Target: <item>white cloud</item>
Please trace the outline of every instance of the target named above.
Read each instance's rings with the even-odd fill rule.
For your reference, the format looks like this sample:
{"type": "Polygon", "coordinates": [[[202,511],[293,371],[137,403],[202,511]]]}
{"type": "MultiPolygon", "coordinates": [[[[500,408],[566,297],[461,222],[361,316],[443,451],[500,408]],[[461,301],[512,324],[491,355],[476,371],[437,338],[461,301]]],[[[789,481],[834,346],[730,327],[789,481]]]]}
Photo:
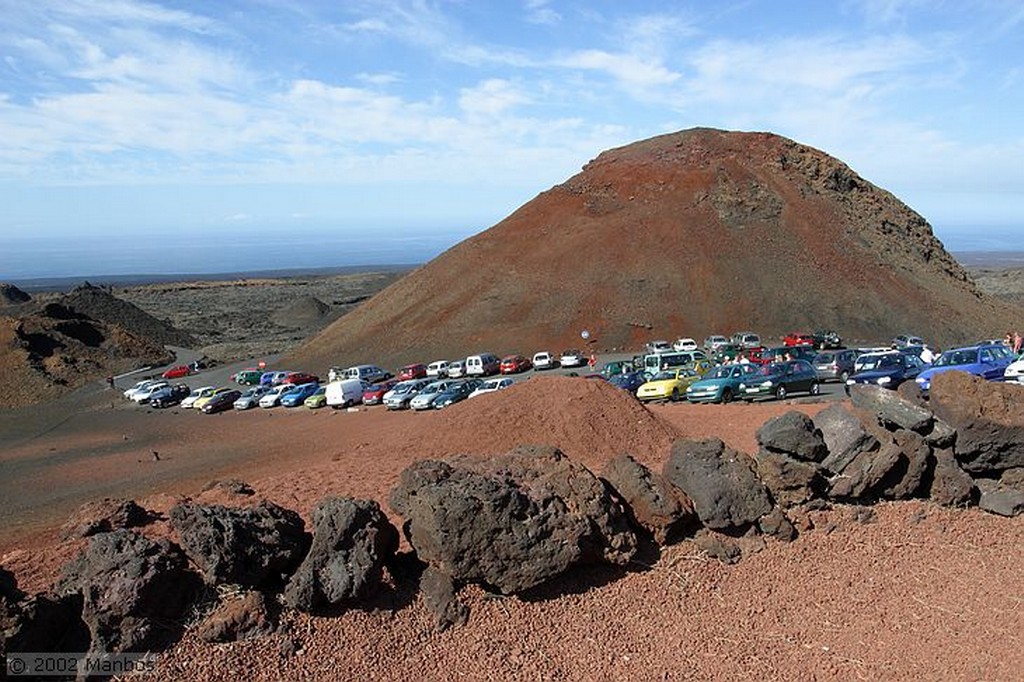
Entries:
{"type": "Polygon", "coordinates": [[[526,0],[525,4],[526,14],[526,20],[530,23],[545,25],[556,25],[562,20],[562,16],[550,6],[550,0],[526,0]]]}
{"type": "Polygon", "coordinates": [[[517,106],[528,102],[529,98],[524,92],[508,81],[501,79],[489,79],[472,88],[467,88],[462,90],[459,97],[459,105],[461,109],[471,116],[478,115],[497,116],[517,106]]]}
{"type": "Polygon", "coordinates": [[[625,88],[639,90],[668,85],[679,79],[681,75],[668,69],[656,61],[644,60],[636,55],[625,53],[613,53],[594,49],[578,51],[555,60],[557,65],[568,68],[602,72],[612,77],[625,88]]]}

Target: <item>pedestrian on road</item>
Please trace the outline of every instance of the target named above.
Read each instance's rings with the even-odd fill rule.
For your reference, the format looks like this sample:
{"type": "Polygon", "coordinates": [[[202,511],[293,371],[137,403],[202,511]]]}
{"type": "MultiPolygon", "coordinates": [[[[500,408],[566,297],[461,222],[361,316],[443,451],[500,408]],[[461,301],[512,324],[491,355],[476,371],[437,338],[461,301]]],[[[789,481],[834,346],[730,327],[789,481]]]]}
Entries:
{"type": "Polygon", "coordinates": [[[109,376],[105,379],[108,385],[108,389],[113,390],[115,386],[115,381],[113,376],[109,376]]]}
{"type": "Polygon", "coordinates": [[[1022,342],[1022,338],[1020,332],[1015,332],[1013,338],[1012,348],[1015,355],[1019,355],[1021,351],[1022,342]]]}

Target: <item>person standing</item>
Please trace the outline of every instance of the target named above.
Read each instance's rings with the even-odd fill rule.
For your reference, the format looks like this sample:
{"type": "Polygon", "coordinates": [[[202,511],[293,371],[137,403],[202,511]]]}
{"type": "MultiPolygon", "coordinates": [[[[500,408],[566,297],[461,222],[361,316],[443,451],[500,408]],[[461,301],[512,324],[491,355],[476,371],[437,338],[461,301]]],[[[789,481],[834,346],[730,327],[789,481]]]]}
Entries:
{"type": "Polygon", "coordinates": [[[1019,355],[1021,351],[1022,342],[1022,338],[1019,332],[1014,332],[1012,347],[1014,355],[1019,355]]]}

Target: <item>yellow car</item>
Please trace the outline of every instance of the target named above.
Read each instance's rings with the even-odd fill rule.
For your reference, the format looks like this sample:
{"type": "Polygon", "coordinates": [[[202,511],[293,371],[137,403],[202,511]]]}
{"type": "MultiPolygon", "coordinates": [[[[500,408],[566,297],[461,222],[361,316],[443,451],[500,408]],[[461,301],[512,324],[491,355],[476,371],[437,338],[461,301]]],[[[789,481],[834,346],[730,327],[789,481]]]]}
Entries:
{"type": "Polygon", "coordinates": [[[221,387],[215,389],[208,394],[200,397],[195,400],[192,405],[192,409],[199,410],[215,396],[232,390],[230,387],[221,387]]]}
{"type": "Polygon", "coordinates": [[[700,375],[692,369],[681,368],[659,372],[649,381],[638,387],[636,395],[642,401],[667,400],[676,401],[685,398],[687,388],[693,383],[700,379],[700,375]]]}
{"type": "Polygon", "coordinates": [[[314,394],[308,397],[304,401],[304,405],[311,409],[316,409],[324,407],[326,404],[326,385],[319,387],[314,394]]]}

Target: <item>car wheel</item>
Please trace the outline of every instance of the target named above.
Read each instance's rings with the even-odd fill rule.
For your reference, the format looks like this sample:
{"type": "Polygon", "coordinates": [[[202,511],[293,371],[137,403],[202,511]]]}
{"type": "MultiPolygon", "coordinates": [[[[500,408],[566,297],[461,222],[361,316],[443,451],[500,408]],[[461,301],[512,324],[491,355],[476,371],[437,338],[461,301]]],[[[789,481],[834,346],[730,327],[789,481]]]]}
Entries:
{"type": "Polygon", "coordinates": [[[780,385],[776,388],[775,395],[778,400],[784,400],[787,395],[787,391],[785,385],[780,385]]]}
{"type": "Polygon", "coordinates": [[[849,377],[849,372],[845,370],[843,371],[842,371],[839,377],[840,380],[844,385],[849,377]]]}
{"type": "Polygon", "coordinates": [[[733,398],[732,390],[727,387],[723,389],[721,397],[721,402],[724,404],[730,403],[733,398]]]}
{"type": "Polygon", "coordinates": [[[814,396],[820,395],[820,386],[818,382],[814,382],[810,388],[810,394],[814,396]]]}
{"type": "Polygon", "coordinates": [[[677,402],[679,399],[679,395],[678,388],[673,388],[670,398],[671,403],[672,402],[677,402]]]}

